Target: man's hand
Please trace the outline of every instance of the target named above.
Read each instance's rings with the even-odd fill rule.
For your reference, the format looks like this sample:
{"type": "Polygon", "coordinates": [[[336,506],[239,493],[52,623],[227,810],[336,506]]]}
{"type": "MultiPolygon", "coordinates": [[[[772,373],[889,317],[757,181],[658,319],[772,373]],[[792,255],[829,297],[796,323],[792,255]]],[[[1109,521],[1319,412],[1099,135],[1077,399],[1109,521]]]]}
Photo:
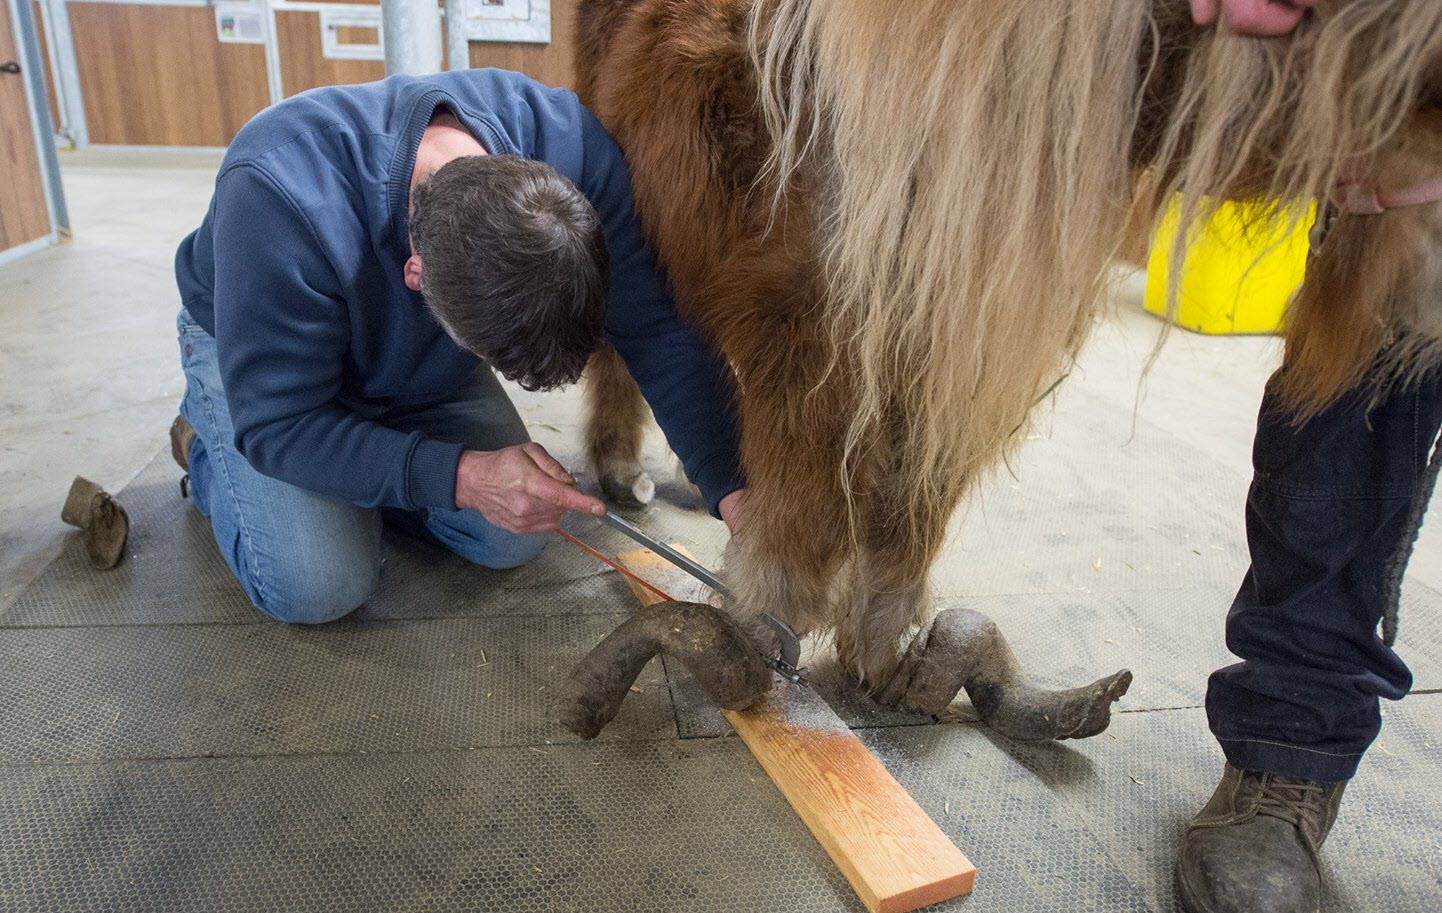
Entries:
{"type": "Polygon", "coordinates": [[[456,502],[458,508],[478,510],[491,524],[514,533],[537,534],[555,532],[564,513],[570,511],[599,515],[606,513],[601,501],[578,492],[574,487],[575,479],[540,445],[533,442],[494,451],[463,451],[457,471],[456,502]]]}
{"type": "Polygon", "coordinates": [[[1194,21],[1199,25],[1215,25],[1219,20],[1232,31],[1241,34],[1264,36],[1276,36],[1288,34],[1296,28],[1307,9],[1316,5],[1317,0],[1227,0],[1191,0],[1191,8],[1194,21]]]}
{"type": "Polygon", "coordinates": [[[718,511],[733,537],[739,532],[744,523],[745,513],[746,489],[742,488],[732,492],[721,499],[718,505],[718,511]]]}

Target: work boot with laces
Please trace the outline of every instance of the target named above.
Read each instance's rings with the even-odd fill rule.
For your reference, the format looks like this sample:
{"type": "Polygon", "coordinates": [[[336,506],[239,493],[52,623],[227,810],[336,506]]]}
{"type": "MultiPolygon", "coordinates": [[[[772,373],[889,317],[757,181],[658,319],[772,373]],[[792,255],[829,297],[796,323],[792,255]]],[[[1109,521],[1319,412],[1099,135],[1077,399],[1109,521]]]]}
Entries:
{"type": "Polygon", "coordinates": [[[1203,810],[1190,822],[1183,837],[1178,866],[1178,882],[1183,905],[1189,913],[1315,913],[1319,909],[1321,889],[1317,854],[1335,819],[1346,782],[1327,784],[1238,769],[1227,763],[1219,786],[1203,810]]]}

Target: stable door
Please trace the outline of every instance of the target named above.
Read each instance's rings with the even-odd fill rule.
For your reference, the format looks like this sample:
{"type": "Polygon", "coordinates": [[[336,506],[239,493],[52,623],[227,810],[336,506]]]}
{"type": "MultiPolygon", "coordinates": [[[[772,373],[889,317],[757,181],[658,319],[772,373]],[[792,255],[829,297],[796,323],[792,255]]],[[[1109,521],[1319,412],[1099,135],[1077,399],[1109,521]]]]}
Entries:
{"type": "Polygon", "coordinates": [[[11,0],[0,7],[0,258],[6,252],[48,237],[52,231],[45,193],[45,184],[27,92],[26,73],[18,37],[13,26],[11,0]]]}

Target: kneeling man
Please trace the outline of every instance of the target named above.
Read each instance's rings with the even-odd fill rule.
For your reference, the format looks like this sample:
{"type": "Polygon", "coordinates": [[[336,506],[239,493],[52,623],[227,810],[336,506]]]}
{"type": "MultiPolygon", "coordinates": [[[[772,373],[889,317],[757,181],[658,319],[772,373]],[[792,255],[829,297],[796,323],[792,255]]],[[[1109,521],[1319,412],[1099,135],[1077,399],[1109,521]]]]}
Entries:
{"type": "Polygon", "coordinates": [[[318,624],[358,608],[379,583],[383,521],[426,533],[478,565],[509,569],[536,556],[566,510],[603,513],[602,503],[577,491],[564,467],[533,442],[492,370],[534,391],[576,382],[589,356],[605,341],[619,350],[712,513],[734,524],[741,492],[732,376],[724,360],[679,318],[634,216],[628,175],[619,148],[572,94],[502,70],[474,70],[309,91],[264,111],[241,130],[224,158],[208,214],[177,251],[176,270],[183,304],[178,323],[186,392],[171,438],[176,458],[189,473],[195,504],[209,519],[225,559],[257,608],[278,620],[318,624]]]}

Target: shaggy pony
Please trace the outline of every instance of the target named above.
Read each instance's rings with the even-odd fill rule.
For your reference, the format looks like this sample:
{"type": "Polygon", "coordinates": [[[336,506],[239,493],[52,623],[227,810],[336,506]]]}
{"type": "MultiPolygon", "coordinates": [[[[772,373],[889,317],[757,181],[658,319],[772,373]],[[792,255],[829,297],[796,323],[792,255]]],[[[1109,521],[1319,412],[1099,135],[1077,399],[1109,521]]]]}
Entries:
{"type": "MultiPolygon", "coordinates": [[[[725,559],[736,617],[770,613],[802,632],[831,632],[842,665],[881,701],[933,713],[964,687],[992,723],[1009,716],[986,698],[1015,686],[1019,673],[990,622],[958,609],[934,615],[926,584],[949,518],[979,480],[1023,439],[1033,405],[1064,375],[1093,324],[1108,264],[1125,234],[1136,176],[1150,170],[1159,205],[1180,194],[1186,224],[1205,216],[1218,198],[1325,201],[1343,179],[1387,186],[1442,167],[1437,102],[1442,89],[1442,3],[1437,0],[1323,0],[1291,39],[1260,40],[1193,26],[1184,0],[918,0],[898,7],[866,0],[586,0],[580,10],[579,93],[627,152],[639,216],[669,276],[679,309],[726,354],[738,377],[748,520],[725,559]],[[985,643],[996,664],[967,647],[985,643]]],[[[1303,418],[1355,386],[1385,347],[1390,382],[1401,383],[1439,361],[1439,206],[1337,217],[1289,318],[1282,390],[1303,418]]],[[[612,351],[590,365],[588,452],[608,494],[624,501],[646,494],[637,454],[645,405],[612,351]]],[[[1024,731],[1035,738],[1097,733],[1130,677],[1119,672],[1053,704],[1032,691],[1024,731]]]]}

